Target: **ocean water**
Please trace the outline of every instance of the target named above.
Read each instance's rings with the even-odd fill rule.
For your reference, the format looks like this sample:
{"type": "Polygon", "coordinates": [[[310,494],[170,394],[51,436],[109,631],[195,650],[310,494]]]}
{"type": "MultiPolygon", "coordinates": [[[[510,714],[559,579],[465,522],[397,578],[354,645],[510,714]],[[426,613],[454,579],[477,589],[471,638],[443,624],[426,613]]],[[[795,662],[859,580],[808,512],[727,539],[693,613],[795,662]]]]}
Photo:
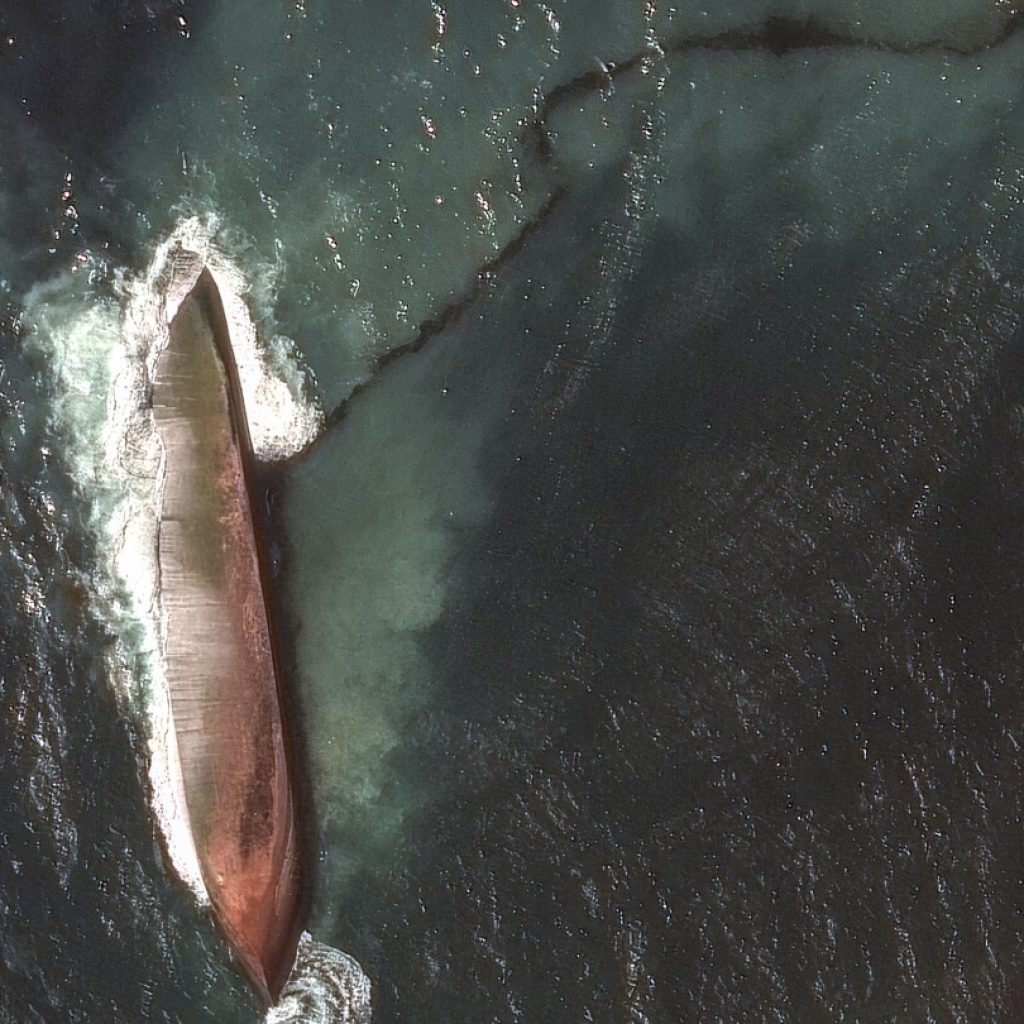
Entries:
{"type": "Polygon", "coordinates": [[[0,1022],[588,1022],[1018,1021],[1024,1012],[1024,857],[1021,844],[1024,645],[1024,362],[1022,249],[1024,21],[1003,1],[738,0],[731,4],[493,1],[12,3],[0,9],[0,1022]],[[310,921],[293,984],[268,1015],[257,1005],[203,906],[163,854],[168,828],[155,765],[160,676],[145,547],[155,472],[136,406],[155,310],[184,280],[164,262],[176,237],[217,268],[253,347],[269,436],[263,474],[311,864],[310,921]]]}

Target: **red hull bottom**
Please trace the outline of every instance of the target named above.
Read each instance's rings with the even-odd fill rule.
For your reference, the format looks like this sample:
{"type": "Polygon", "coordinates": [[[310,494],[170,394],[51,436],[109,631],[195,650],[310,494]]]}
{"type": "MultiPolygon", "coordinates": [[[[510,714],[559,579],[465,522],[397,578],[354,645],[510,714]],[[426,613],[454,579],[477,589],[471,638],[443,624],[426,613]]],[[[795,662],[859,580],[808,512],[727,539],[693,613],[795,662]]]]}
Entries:
{"type": "Polygon", "coordinates": [[[294,961],[300,926],[300,861],[285,737],[279,703],[278,680],[247,474],[252,460],[244,409],[219,296],[209,272],[204,273],[173,319],[169,342],[154,372],[153,410],[165,457],[159,552],[165,659],[184,791],[199,861],[219,927],[230,941],[252,981],[268,1001],[276,999],[294,961]]]}

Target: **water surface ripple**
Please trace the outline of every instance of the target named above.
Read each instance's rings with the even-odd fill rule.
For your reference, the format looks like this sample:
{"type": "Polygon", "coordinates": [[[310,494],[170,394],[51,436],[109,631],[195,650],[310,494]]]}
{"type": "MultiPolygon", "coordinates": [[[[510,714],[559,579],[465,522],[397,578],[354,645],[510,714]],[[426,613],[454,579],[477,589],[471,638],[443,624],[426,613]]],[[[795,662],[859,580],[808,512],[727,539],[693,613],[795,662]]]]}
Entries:
{"type": "Polygon", "coordinates": [[[372,982],[375,1022],[1018,1021],[1024,1014],[1021,722],[1024,663],[1024,396],[1020,14],[993,0],[911,4],[749,0],[707,9],[659,1],[629,6],[583,0],[242,5],[242,2],[84,5],[59,17],[23,3],[0,15],[0,359],[0,1021],[257,1021],[259,1012],[207,919],[171,882],[153,841],[138,722],[115,700],[105,668],[112,626],[98,615],[98,557],[85,526],[101,495],[74,473],[69,451],[103,429],[91,421],[69,436],[58,374],[27,341],[26,293],[50,279],[48,329],[60,332],[63,288],[111,309],[122,283],[187,216],[218,225],[216,246],[251,284],[245,300],[264,341],[295,351],[330,417],[316,444],[267,471],[275,572],[290,629],[315,855],[309,964],[345,961],[347,984],[287,994],[275,1019],[366,1018],[367,988],[348,950],[372,982]]]}

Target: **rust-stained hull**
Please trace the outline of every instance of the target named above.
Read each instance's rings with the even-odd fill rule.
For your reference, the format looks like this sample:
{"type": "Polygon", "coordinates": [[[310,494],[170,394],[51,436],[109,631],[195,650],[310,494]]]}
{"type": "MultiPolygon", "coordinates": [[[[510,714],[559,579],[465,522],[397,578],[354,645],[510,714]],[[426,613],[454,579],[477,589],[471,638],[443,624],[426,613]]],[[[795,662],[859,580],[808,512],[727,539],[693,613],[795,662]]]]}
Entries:
{"type": "Polygon", "coordinates": [[[165,455],[163,499],[159,535],[159,562],[166,668],[185,797],[199,861],[218,923],[236,950],[247,973],[266,999],[275,1000],[292,966],[300,927],[300,859],[286,744],[278,693],[278,674],[264,589],[266,581],[251,502],[252,455],[242,397],[219,293],[206,270],[173,319],[168,345],[158,359],[153,382],[153,412],[165,455]]]}

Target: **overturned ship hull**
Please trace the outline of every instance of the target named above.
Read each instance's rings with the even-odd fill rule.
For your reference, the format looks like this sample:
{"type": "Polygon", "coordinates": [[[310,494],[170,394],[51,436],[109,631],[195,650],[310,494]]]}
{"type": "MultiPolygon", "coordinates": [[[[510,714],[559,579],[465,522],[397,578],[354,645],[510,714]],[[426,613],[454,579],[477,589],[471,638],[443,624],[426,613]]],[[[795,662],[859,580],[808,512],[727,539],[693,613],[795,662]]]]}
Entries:
{"type": "Polygon", "coordinates": [[[172,320],[169,340],[155,367],[152,396],[155,421],[164,451],[163,497],[159,529],[159,564],[166,670],[184,794],[197,856],[218,924],[235,949],[246,972],[267,1000],[276,999],[293,963],[300,927],[300,861],[286,740],[279,703],[278,673],[265,593],[266,575],[258,541],[251,486],[253,459],[242,396],[221,301],[213,277],[205,271],[172,320]]]}

